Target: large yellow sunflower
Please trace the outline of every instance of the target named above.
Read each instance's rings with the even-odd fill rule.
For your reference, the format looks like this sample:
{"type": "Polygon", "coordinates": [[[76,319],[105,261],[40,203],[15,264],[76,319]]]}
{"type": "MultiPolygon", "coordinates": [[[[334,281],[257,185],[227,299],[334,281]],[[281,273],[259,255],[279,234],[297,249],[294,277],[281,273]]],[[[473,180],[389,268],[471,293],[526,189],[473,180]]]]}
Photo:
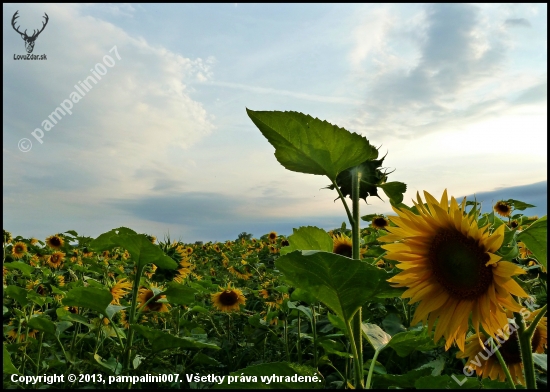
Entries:
{"type": "Polygon", "coordinates": [[[12,252],[12,257],[16,259],[19,259],[23,257],[27,252],[27,245],[23,242],[18,242],[13,245],[12,252]]]}
{"type": "Polygon", "coordinates": [[[215,307],[220,310],[224,312],[238,311],[240,308],[240,304],[246,304],[246,299],[241,290],[236,288],[232,288],[230,284],[225,289],[220,287],[221,291],[211,295],[211,299],[215,307]]]}
{"type": "Polygon", "coordinates": [[[53,249],[59,250],[57,249],[59,249],[63,246],[64,242],[63,238],[57,234],[46,238],[46,244],[53,249]]]}
{"type": "Polygon", "coordinates": [[[138,308],[143,307],[142,311],[147,312],[147,311],[162,312],[168,312],[171,305],[165,302],[159,302],[159,300],[167,297],[164,295],[156,295],[152,289],[157,287],[152,284],[150,289],[143,287],[139,289],[138,300],[138,308]],[[152,299],[146,306],[145,304],[151,299],[152,299]]]}
{"type": "MultiPolygon", "coordinates": [[[[458,353],[456,358],[468,358],[466,366],[475,371],[478,376],[495,380],[505,381],[505,374],[496,356],[495,355],[489,356],[492,351],[490,346],[481,346],[480,341],[488,344],[487,337],[482,333],[473,335],[467,339],[464,352],[458,353]]],[[[509,370],[515,384],[520,384],[525,385],[523,373],[523,366],[521,358],[517,333],[515,324],[508,324],[506,336],[500,335],[495,343],[505,362],[509,370]]],[[[533,335],[531,343],[532,351],[538,353],[544,353],[547,342],[547,318],[543,316],[537,326],[533,335]]],[[[542,309],[540,309],[531,313],[525,320],[528,326],[542,309]]]]}
{"type": "Polygon", "coordinates": [[[498,329],[508,323],[504,308],[511,311],[520,311],[521,307],[510,294],[526,298],[527,294],[511,277],[526,272],[511,262],[503,261],[495,253],[502,245],[504,237],[504,225],[499,226],[490,236],[489,225],[479,228],[475,217],[468,217],[465,213],[466,197],[460,206],[452,196],[450,206],[446,189],[439,203],[430,193],[424,192],[427,203],[427,208],[417,193],[417,202],[413,202],[418,212],[418,216],[407,210],[393,209],[399,216],[389,218],[397,227],[386,227],[390,234],[378,239],[387,242],[404,241],[381,246],[388,251],[385,257],[399,262],[397,268],[404,270],[388,280],[397,287],[408,287],[401,297],[410,299],[410,303],[420,302],[415,312],[412,324],[428,321],[428,328],[430,332],[438,319],[433,340],[437,341],[444,336],[447,351],[454,341],[463,352],[470,314],[477,333],[481,324],[486,332],[494,336],[498,329]]]}
{"type": "Polygon", "coordinates": [[[126,278],[125,278],[118,280],[116,284],[110,289],[113,299],[111,303],[112,304],[116,305],[120,305],[120,299],[130,292],[132,287],[132,283],[128,282],[126,278]]]}

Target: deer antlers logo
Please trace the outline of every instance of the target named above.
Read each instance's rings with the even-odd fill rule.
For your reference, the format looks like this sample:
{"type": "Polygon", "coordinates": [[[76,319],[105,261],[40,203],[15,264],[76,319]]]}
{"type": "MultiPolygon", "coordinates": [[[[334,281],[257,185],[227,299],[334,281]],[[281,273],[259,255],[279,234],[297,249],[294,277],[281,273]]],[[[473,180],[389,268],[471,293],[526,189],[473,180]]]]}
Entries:
{"type": "Polygon", "coordinates": [[[27,29],[25,32],[21,32],[16,25],[16,19],[19,18],[18,11],[12,16],[12,23],[11,21],[12,26],[17,33],[21,35],[21,36],[25,42],[25,46],[27,53],[31,54],[34,48],[35,42],[41,32],[43,31],[47,24],[49,19],[48,15],[46,14],[42,17],[46,19],[43,23],[42,28],[38,30],[33,30],[33,34],[31,36],[27,35],[27,29]]]}

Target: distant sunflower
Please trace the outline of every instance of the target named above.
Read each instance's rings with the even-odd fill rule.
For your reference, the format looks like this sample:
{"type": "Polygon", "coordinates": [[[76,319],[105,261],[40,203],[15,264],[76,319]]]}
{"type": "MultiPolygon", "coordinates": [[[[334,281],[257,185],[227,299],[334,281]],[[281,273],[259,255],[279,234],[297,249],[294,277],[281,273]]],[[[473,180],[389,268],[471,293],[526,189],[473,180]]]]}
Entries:
{"type": "Polygon", "coordinates": [[[64,240],[57,234],[46,238],[46,243],[50,248],[58,250],[59,249],[63,246],[64,242],[64,240]]]}
{"type": "Polygon", "coordinates": [[[519,222],[517,220],[513,220],[509,223],[509,227],[513,229],[515,229],[519,227],[519,222]]]}
{"type": "Polygon", "coordinates": [[[110,304],[119,305],[120,305],[120,299],[130,292],[132,287],[132,283],[128,282],[126,278],[125,278],[118,280],[116,284],[110,289],[113,299],[110,304]]]}
{"type": "Polygon", "coordinates": [[[387,251],[385,258],[398,261],[397,268],[404,270],[388,280],[397,287],[408,287],[401,297],[410,299],[411,304],[420,301],[411,324],[428,321],[428,330],[432,331],[435,321],[439,320],[435,329],[434,342],[445,336],[447,351],[454,341],[463,352],[470,313],[474,328],[478,333],[481,325],[492,336],[508,322],[503,307],[516,312],[521,310],[521,306],[512,298],[511,294],[521,297],[528,297],[527,293],[516,283],[512,276],[527,273],[512,262],[502,261],[495,253],[502,245],[504,237],[504,225],[499,226],[490,236],[489,225],[479,228],[476,218],[465,215],[466,197],[460,205],[452,196],[450,208],[446,189],[439,203],[429,192],[424,192],[427,203],[425,207],[418,193],[415,204],[419,216],[407,210],[393,209],[399,216],[389,218],[397,227],[386,227],[390,234],[378,239],[385,242],[404,241],[381,246],[387,251]]]}
{"type": "Polygon", "coordinates": [[[518,242],[518,244],[519,254],[522,259],[525,259],[532,255],[532,252],[527,248],[523,242],[518,242]]]}
{"type": "MultiPolygon", "coordinates": [[[[484,347],[480,345],[480,340],[485,343],[488,339],[482,332],[471,336],[466,341],[466,346],[464,352],[457,353],[457,358],[468,358],[467,363],[470,368],[475,371],[478,376],[495,380],[505,381],[506,376],[498,360],[494,355],[483,361],[479,361],[477,357],[480,352],[485,359],[486,351],[491,352],[491,346],[484,347]]],[[[520,384],[525,385],[523,373],[523,366],[520,352],[517,332],[514,324],[509,324],[509,331],[513,331],[506,340],[502,334],[497,341],[501,342],[504,341],[499,348],[496,340],[495,343],[505,362],[509,370],[515,384],[520,384]]],[[[547,342],[547,317],[542,317],[534,332],[531,343],[532,351],[538,353],[544,353],[547,342]]],[[[530,323],[542,309],[538,309],[530,314],[525,320],[528,327],[530,323]]]]}
{"type": "Polygon", "coordinates": [[[59,276],[55,276],[57,277],[55,278],[59,287],[63,287],[65,284],[65,280],[64,276],[61,275],[57,275],[59,276]]]}
{"type": "Polygon", "coordinates": [[[285,239],[281,241],[281,247],[285,247],[290,245],[288,240],[286,239],[285,239]]]}
{"type": "Polygon", "coordinates": [[[12,257],[16,259],[19,259],[23,257],[27,252],[27,245],[22,242],[18,242],[13,245],[12,252],[12,257]]]}
{"type": "Polygon", "coordinates": [[[150,311],[159,312],[168,312],[171,306],[167,303],[158,301],[167,297],[164,295],[156,295],[152,289],[157,287],[152,284],[150,289],[143,287],[139,289],[138,300],[138,308],[142,307],[144,312],[150,311]],[[146,305],[145,305],[150,299],[151,301],[146,305]]]}
{"type": "Polygon", "coordinates": [[[35,245],[39,242],[38,239],[34,238],[31,238],[30,243],[31,245],[35,245]]]}
{"type": "Polygon", "coordinates": [[[211,299],[213,303],[214,307],[223,312],[239,311],[240,307],[240,304],[246,304],[246,299],[241,290],[236,288],[232,288],[230,284],[225,289],[220,287],[221,291],[211,295],[211,299]]]}
{"type": "Polygon", "coordinates": [[[509,203],[505,201],[499,201],[493,206],[493,210],[499,215],[503,217],[508,217],[511,215],[512,211],[512,205],[509,203]]]}
{"type": "Polygon", "coordinates": [[[60,268],[63,264],[65,253],[61,252],[55,252],[49,256],[46,261],[49,266],[53,268],[60,268]]]}
{"type": "Polygon", "coordinates": [[[259,291],[260,296],[261,296],[265,299],[269,298],[270,295],[268,290],[267,289],[263,289],[259,291]]]}
{"type": "Polygon", "coordinates": [[[344,234],[340,234],[333,237],[333,253],[352,258],[352,240],[344,234]]]}
{"type": "Polygon", "coordinates": [[[268,238],[271,243],[273,243],[277,240],[278,234],[276,233],[278,232],[272,231],[268,234],[268,238]]]}
{"type": "Polygon", "coordinates": [[[372,227],[376,229],[385,229],[388,225],[389,227],[389,222],[385,217],[381,216],[377,216],[375,217],[374,217],[371,223],[372,227]]]}

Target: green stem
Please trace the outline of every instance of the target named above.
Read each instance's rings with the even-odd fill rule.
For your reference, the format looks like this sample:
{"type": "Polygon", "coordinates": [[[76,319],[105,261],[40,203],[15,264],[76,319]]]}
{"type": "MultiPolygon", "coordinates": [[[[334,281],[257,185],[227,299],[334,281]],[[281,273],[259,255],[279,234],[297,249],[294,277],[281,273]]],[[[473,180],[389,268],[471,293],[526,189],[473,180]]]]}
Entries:
{"type": "Polygon", "coordinates": [[[37,377],[39,375],[40,367],[40,363],[42,348],[43,337],[44,333],[42,331],[40,334],[40,338],[39,347],[38,356],[36,364],[36,373],[37,377]]]}
{"type": "Polygon", "coordinates": [[[362,380],[363,382],[363,371],[362,367],[359,367],[358,354],[356,343],[354,338],[352,325],[352,321],[346,322],[346,326],[349,337],[350,335],[351,347],[353,356],[354,366],[355,389],[363,389],[362,380]]]}
{"type": "Polygon", "coordinates": [[[301,321],[300,312],[298,312],[298,323],[297,321],[298,329],[297,347],[298,353],[298,363],[301,364],[302,362],[301,342],[301,321]]]}
{"type": "Polygon", "coordinates": [[[341,199],[347,214],[348,215],[348,219],[350,223],[350,225],[353,225],[353,216],[346,202],[345,197],[342,193],[336,182],[333,180],[332,179],[332,183],[339,195],[340,200],[341,199]]]}
{"type": "Polygon", "coordinates": [[[367,378],[366,385],[366,389],[370,389],[371,382],[373,373],[377,358],[381,350],[376,350],[372,360],[371,364],[369,368],[369,372],[367,378]]]}
{"type": "Polygon", "coordinates": [[[140,281],[144,266],[137,266],[134,282],[132,290],[132,298],[129,318],[130,326],[126,343],[124,360],[123,361],[123,369],[126,373],[129,369],[131,360],[131,348],[133,343],[134,333],[134,329],[132,328],[132,324],[135,324],[137,312],[136,311],[138,295],[140,281]]]}
{"type": "MultiPolygon", "coordinates": [[[[360,261],[360,217],[359,196],[361,176],[361,172],[355,169],[352,172],[352,200],[353,218],[350,222],[352,229],[352,258],[360,261]]],[[[359,389],[363,388],[363,379],[362,375],[363,363],[362,332],[362,308],[359,308],[352,319],[353,335],[355,347],[355,351],[357,355],[355,360],[355,366],[360,372],[360,378],[358,378],[358,372],[356,371],[355,389],[359,389]]]]}
{"type": "Polygon", "coordinates": [[[499,363],[505,374],[506,378],[508,384],[511,389],[516,389],[515,384],[508,368],[501,353],[496,346],[496,345],[493,338],[489,337],[492,346],[491,351],[494,351],[495,354],[499,362],[499,363]]]}
{"type": "Polygon", "coordinates": [[[520,313],[514,313],[516,323],[519,327],[518,332],[517,330],[522,361],[524,369],[526,385],[527,389],[537,389],[534,364],[532,353],[532,349],[531,340],[537,325],[540,320],[546,312],[547,308],[547,303],[544,306],[534,319],[529,328],[526,328],[523,317],[520,313]]]}
{"type": "Polygon", "coordinates": [[[316,320],[315,305],[312,305],[312,311],[313,309],[312,316],[312,329],[314,342],[314,368],[317,368],[318,363],[317,348],[317,337],[316,324],[316,320]]]}

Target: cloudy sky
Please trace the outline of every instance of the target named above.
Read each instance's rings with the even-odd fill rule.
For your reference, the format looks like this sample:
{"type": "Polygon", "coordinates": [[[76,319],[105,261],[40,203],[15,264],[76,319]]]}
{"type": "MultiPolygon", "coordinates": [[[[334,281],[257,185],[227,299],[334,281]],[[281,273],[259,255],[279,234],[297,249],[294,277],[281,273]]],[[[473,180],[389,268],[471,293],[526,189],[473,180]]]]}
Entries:
{"type": "MultiPolygon", "coordinates": [[[[3,4],[3,227],[15,235],[41,238],[71,229],[82,235],[96,236],[115,227],[126,226],[140,232],[191,242],[234,239],[244,231],[260,236],[272,230],[289,235],[295,226],[314,225],[329,229],[339,226],[346,216],[335,192],[322,188],[330,184],[326,178],[287,171],[275,160],[273,148],[246,115],[246,110],[297,110],[364,135],[387,156],[384,163],[393,172],[388,179],[407,183],[406,203],[424,189],[438,197],[445,188],[456,197],[476,195],[487,211],[496,200],[514,198],[538,205],[524,213],[545,215],[547,202],[547,4],[382,4],[307,4],[59,5],[3,4]],[[17,10],[16,28],[29,35],[42,26],[46,12],[50,20],[36,40],[33,55],[47,55],[47,60],[15,60],[26,53],[24,41],[10,23],[17,10]],[[69,107],[76,93],[81,99],[69,107]],[[57,121],[46,127],[49,116],[57,121]]],[[[361,214],[391,212],[388,199],[363,202],[361,214]]]]}

